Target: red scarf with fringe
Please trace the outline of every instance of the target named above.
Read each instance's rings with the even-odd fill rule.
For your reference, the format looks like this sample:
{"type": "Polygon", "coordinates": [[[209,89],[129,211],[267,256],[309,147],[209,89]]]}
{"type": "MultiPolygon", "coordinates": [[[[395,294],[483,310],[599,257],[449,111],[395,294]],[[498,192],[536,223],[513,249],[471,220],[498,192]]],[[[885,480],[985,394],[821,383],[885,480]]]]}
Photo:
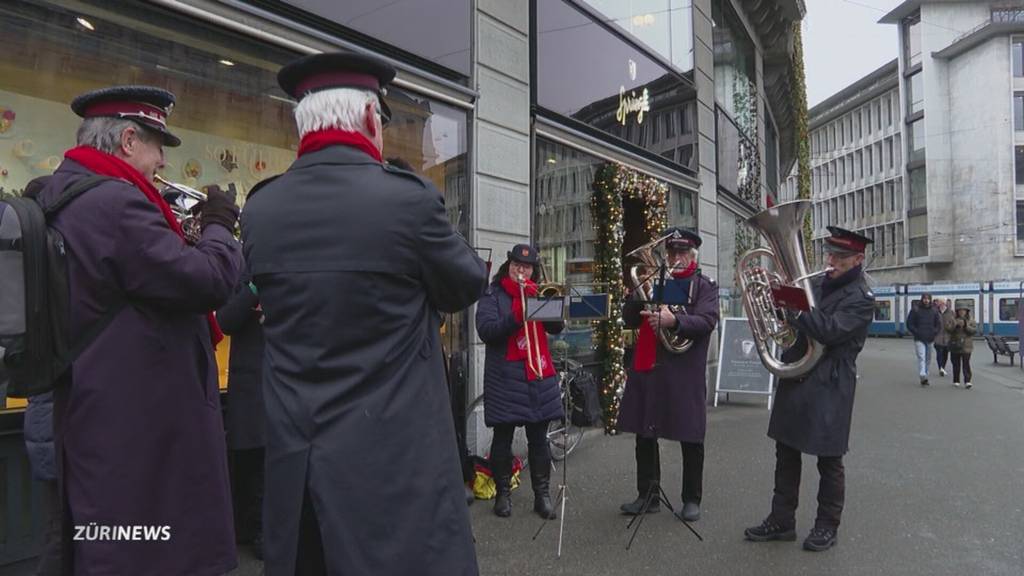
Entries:
{"type": "MultiPolygon", "coordinates": [[[[77,146],[66,151],[65,157],[81,165],[96,174],[118,178],[128,181],[143,193],[147,199],[158,207],[169,227],[184,241],[184,235],[181,228],[169,206],[152,183],[146,180],[142,174],[129,164],[117,157],[88,146],[77,146]]],[[[225,338],[212,312],[207,312],[207,318],[212,342],[214,347],[225,338]]]]}
{"type": "MultiPolygon", "coordinates": [[[[501,281],[501,286],[512,299],[512,312],[517,321],[524,325],[508,339],[506,360],[513,361],[524,361],[527,381],[542,379],[554,375],[555,371],[548,347],[547,335],[541,322],[533,321],[523,322],[523,301],[520,296],[520,285],[506,275],[501,281]],[[539,358],[540,366],[534,368],[540,371],[538,375],[530,366],[531,362],[526,361],[528,357],[535,359],[539,358]],[[530,350],[527,350],[527,330],[529,331],[530,350]]],[[[533,281],[527,280],[524,287],[525,296],[537,296],[537,286],[533,281]]]]}
{"type": "MultiPolygon", "coordinates": [[[[645,317],[638,330],[636,346],[633,361],[633,367],[636,372],[648,372],[653,369],[656,359],[657,336],[645,317]]],[[[697,266],[696,261],[692,261],[686,269],[672,273],[672,277],[676,279],[684,279],[690,277],[696,272],[697,266]]]]}
{"type": "Polygon", "coordinates": [[[360,133],[336,129],[325,129],[307,133],[301,139],[297,154],[298,158],[308,153],[314,152],[333,145],[343,145],[361,150],[379,162],[383,162],[381,151],[374,146],[367,137],[360,133]]]}

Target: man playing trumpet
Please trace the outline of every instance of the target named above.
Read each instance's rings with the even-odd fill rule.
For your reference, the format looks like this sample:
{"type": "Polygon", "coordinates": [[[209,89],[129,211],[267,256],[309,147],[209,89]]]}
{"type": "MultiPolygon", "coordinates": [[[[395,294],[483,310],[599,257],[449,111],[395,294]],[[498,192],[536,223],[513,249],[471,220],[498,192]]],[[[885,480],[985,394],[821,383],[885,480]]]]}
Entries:
{"type": "Polygon", "coordinates": [[[671,227],[666,232],[667,271],[673,281],[689,286],[690,302],[673,310],[663,304],[656,310],[642,310],[643,302],[636,291],[624,307],[623,318],[627,328],[639,328],[632,364],[628,369],[626,390],[620,405],[619,430],[636,433],[637,499],[621,506],[622,513],[632,515],[660,511],[660,465],[658,439],[663,438],[681,442],[683,463],[682,509],[678,513],[683,520],[690,522],[700,519],[706,415],[706,367],[708,346],[719,318],[719,291],[717,283],[701,274],[697,266],[698,249],[703,241],[695,232],[671,227]],[[692,341],[690,348],[681,354],[668,350],[658,337],[658,331],[668,332],[692,341]]]}
{"type": "Polygon", "coordinates": [[[819,483],[817,520],[802,546],[807,550],[822,551],[834,546],[844,502],[845,482],[842,456],[847,452],[856,380],[856,358],[863,347],[874,312],[874,296],[865,283],[862,270],[865,248],[872,240],[854,232],[829,226],[831,237],[824,240],[830,268],[824,277],[815,278],[812,282],[817,306],[807,311],[787,311],[787,320],[798,332],[797,342],[783,353],[782,362],[788,362],[804,356],[808,337],[824,346],[825,353],[812,372],[800,378],[780,380],[777,390],[767,435],[776,441],[775,485],[771,513],[759,526],[746,529],[745,536],[751,541],[795,540],[795,514],[798,503],[801,469],[801,454],[806,453],[818,456],[819,483]]]}

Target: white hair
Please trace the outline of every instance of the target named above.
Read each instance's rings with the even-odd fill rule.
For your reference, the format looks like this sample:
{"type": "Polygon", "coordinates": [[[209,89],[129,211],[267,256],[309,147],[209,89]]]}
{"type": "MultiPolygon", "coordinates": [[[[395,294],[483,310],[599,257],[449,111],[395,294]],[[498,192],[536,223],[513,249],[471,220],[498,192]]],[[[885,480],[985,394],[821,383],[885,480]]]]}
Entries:
{"type": "Polygon", "coordinates": [[[135,128],[139,138],[147,143],[153,141],[154,137],[149,131],[132,120],[109,117],[92,117],[84,120],[78,130],[76,138],[78,145],[92,147],[109,154],[114,154],[120,150],[122,133],[129,128],[135,128]]]}
{"type": "Polygon", "coordinates": [[[337,88],[320,91],[310,94],[301,99],[295,109],[294,114],[300,138],[313,131],[331,128],[359,132],[368,136],[364,127],[364,111],[367,103],[378,105],[378,96],[371,91],[351,88],[337,88]]]}

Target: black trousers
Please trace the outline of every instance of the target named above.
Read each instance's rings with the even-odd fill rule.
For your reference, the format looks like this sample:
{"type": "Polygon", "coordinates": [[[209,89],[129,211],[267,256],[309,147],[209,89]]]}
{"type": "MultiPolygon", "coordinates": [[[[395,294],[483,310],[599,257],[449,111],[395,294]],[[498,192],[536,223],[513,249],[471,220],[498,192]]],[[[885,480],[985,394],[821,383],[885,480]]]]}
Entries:
{"type": "Polygon", "coordinates": [[[934,347],[936,351],[936,361],[938,369],[945,369],[947,362],[950,353],[948,347],[935,344],[934,347]]]}
{"type": "MultiPolygon", "coordinates": [[[[776,442],[776,453],[775,486],[770,519],[784,528],[795,527],[795,513],[798,506],[802,459],[801,452],[787,445],[776,442]]],[[[817,465],[820,477],[818,492],[818,507],[815,527],[836,530],[839,526],[845,498],[845,474],[841,456],[835,457],[819,456],[817,465]]]]}
{"type": "MultiPolygon", "coordinates": [[[[656,495],[660,481],[660,458],[658,442],[657,438],[647,438],[637,435],[635,451],[637,470],[637,489],[640,497],[646,497],[649,491],[653,489],[656,495]]],[[[687,503],[691,502],[699,504],[702,498],[702,487],[704,452],[704,443],[695,443],[681,442],[683,469],[682,502],[687,503]]]]}
{"type": "Polygon", "coordinates": [[[961,382],[960,377],[962,367],[964,379],[963,382],[972,382],[972,372],[970,362],[971,353],[952,352],[953,381],[957,383],[961,382]]]}
{"type": "Polygon", "coordinates": [[[326,576],[327,572],[325,556],[319,524],[311,499],[308,486],[304,494],[299,529],[295,570],[295,576],[326,576]]]}
{"type": "MultiPolygon", "coordinates": [[[[516,424],[498,424],[493,427],[493,435],[490,456],[493,461],[511,463],[512,453],[512,445],[516,424]]],[[[547,439],[548,421],[535,423],[528,423],[524,424],[528,441],[529,457],[534,458],[550,459],[550,450],[547,439]]]]}
{"type": "Polygon", "coordinates": [[[43,540],[36,569],[35,576],[59,576],[62,572],[62,557],[63,553],[62,534],[62,509],[58,481],[56,479],[39,481],[41,506],[40,514],[43,524],[43,540]]]}
{"type": "Polygon", "coordinates": [[[264,448],[253,448],[255,449],[230,450],[230,471],[236,540],[240,543],[250,543],[258,535],[262,534],[262,508],[264,489],[264,448]]]}

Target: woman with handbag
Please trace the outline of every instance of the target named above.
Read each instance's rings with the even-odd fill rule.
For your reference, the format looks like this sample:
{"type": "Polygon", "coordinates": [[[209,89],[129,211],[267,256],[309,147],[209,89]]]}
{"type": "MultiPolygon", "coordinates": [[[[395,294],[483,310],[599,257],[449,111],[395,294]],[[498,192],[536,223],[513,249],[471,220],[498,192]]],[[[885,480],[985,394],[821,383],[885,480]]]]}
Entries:
{"type": "Polygon", "coordinates": [[[524,321],[524,299],[538,295],[536,282],[540,276],[539,258],[535,247],[521,244],[514,247],[496,274],[477,306],[476,330],[486,345],[484,385],[484,412],[486,425],[494,429],[490,458],[496,489],[494,512],[498,517],[508,517],[511,513],[512,440],[516,426],[525,426],[529,450],[529,466],[534,497],[534,511],[543,518],[552,519],[556,517],[549,495],[551,460],[547,437],[548,422],[562,417],[562,407],[557,376],[548,348],[547,333],[558,334],[563,328],[564,322],[548,322],[524,321]]]}
{"type": "Polygon", "coordinates": [[[953,387],[960,387],[961,367],[962,369],[966,389],[972,389],[972,373],[970,363],[970,358],[973,351],[973,336],[977,330],[976,321],[971,318],[969,309],[965,307],[957,307],[954,316],[946,321],[944,327],[949,336],[948,344],[952,362],[953,372],[953,387]]]}

